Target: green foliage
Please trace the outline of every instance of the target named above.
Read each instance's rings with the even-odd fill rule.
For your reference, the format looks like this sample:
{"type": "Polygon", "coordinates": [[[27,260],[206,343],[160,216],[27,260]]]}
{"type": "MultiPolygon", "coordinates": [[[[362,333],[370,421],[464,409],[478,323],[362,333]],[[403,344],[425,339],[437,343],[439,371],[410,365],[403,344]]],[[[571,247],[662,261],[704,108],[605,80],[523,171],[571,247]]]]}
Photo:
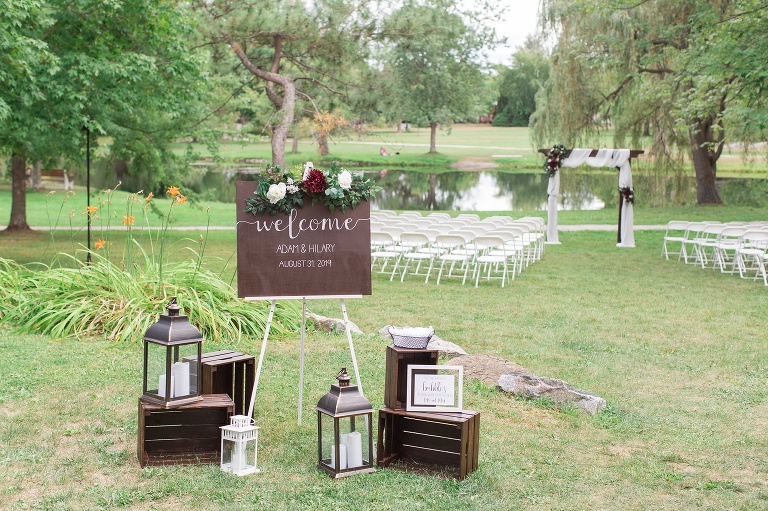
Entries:
{"type": "MultiPolygon", "coordinates": [[[[193,258],[169,263],[166,240],[169,223],[175,208],[186,204],[186,198],[177,187],[170,187],[167,194],[172,198],[158,230],[149,230],[149,216],[154,206],[151,193],[145,197],[137,193],[127,195],[121,221],[127,232],[119,257],[114,258],[111,226],[112,220],[120,218],[118,205],[113,204],[114,189],[99,195],[97,205],[83,213],[83,221],[99,225],[100,238],[95,241],[95,249],[85,258],[75,257],[88,250],[73,248],[73,253],[58,253],[50,264],[31,265],[30,269],[6,259],[0,259],[0,321],[26,332],[47,334],[57,338],[73,336],[102,336],[110,340],[126,341],[138,339],[156,320],[170,296],[177,296],[183,306],[188,309],[190,318],[208,339],[229,340],[258,336],[264,331],[267,319],[267,303],[249,304],[238,298],[236,290],[219,275],[203,268],[205,238],[201,235],[196,250],[190,248],[193,258]]],[[[297,330],[297,308],[282,303],[272,328],[279,334],[297,330]]],[[[70,214],[70,226],[74,227],[75,214],[70,214]]]]}
{"type": "Polygon", "coordinates": [[[531,115],[536,111],[536,94],[543,86],[549,76],[549,62],[547,54],[540,42],[534,39],[528,39],[524,47],[513,54],[511,66],[502,72],[499,90],[498,113],[493,122],[493,126],[528,126],[531,115]]]}
{"type": "Polygon", "coordinates": [[[385,29],[392,37],[386,59],[392,82],[391,108],[402,119],[420,126],[433,126],[439,123],[446,124],[469,117],[476,112],[478,101],[474,94],[483,84],[481,69],[481,53],[490,43],[493,33],[469,24],[466,16],[451,3],[436,1],[424,3],[408,2],[387,20],[385,29]]]}

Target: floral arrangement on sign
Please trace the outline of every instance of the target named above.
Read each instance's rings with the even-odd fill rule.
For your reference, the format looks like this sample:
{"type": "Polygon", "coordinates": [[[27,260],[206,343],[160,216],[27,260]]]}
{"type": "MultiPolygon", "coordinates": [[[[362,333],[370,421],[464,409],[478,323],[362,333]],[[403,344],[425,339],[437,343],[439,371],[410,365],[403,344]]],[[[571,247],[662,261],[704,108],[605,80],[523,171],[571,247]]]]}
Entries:
{"type": "MultiPolygon", "coordinates": [[[[337,207],[344,213],[348,207],[354,208],[363,200],[368,200],[381,189],[372,180],[364,178],[363,173],[353,173],[339,166],[337,162],[333,162],[327,172],[316,169],[311,161],[304,165],[300,180],[290,171],[284,172],[280,166],[269,167],[266,172],[266,179],[259,183],[253,197],[247,199],[244,212],[259,216],[268,213],[274,216],[278,213],[289,214],[293,209],[302,207],[306,197],[311,198],[311,205],[321,201],[332,213],[337,207]]],[[[297,174],[302,167],[296,167],[297,174]]]]}
{"type": "Polygon", "coordinates": [[[635,204],[634,203],[635,198],[633,188],[629,187],[619,187],[619,191],[622,196],[625,203],[635,204]]]}
{"type": "Polygon", "coordinates": [[[546,159],[544,166],[545,173],[550,177],[554,176],[560,168],[562,161],[567,156],[567,148],[563,145],[559,144],[552,147],[546,154],[546,159]]]}

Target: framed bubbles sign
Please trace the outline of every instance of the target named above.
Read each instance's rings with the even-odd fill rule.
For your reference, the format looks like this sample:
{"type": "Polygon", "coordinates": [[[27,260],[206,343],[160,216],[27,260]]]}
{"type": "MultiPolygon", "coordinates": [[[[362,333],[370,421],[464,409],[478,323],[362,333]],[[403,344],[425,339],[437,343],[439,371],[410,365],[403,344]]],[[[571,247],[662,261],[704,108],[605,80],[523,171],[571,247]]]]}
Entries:
{"type": "Polygon", "coordinates": [[[406,411],[445,412],[461,412],[463,408],[463,366],[433,365],[407,365],[407,392],[406,411]]]}
{"type": "Polygon", "coordinates": [[[322,202],[313,203],[307,198],[301,207],[293,207],[287,212],[256,214],[245,211],[243,205],[253,198],[259,183],[254,181],[241,181],[236,184],[237,206],[237,272],[239,297],[250,299],[296,299],[316,297],[352,297],[371,294],[370,203],[364,199],[353,207],[336,208],[332,211],[322,202]]]}

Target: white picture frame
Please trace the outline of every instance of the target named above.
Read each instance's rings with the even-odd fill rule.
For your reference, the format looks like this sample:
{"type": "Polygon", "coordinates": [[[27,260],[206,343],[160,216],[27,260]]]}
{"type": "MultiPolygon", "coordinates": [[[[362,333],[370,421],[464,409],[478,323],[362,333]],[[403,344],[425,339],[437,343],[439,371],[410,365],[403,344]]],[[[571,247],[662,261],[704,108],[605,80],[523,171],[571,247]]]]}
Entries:
{"type": "Polygon", "coordinates": [[[423,365],[413,364],[407,366],[407,378],[406,411],[443,412],[463,412],[463,366],[435,365],[423,365]]]}

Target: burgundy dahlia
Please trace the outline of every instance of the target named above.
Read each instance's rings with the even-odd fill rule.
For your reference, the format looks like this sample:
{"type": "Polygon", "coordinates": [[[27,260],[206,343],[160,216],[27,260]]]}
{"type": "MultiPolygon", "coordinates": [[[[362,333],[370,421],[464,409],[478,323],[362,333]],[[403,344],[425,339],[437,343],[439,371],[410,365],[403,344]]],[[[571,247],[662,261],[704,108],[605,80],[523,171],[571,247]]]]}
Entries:
{"type": "Polygon", "coordinates": [[[303,187],[307,193],[323,193],[325,190],[327,185],[325,176],[320,170],[316,169],[312,169],[309,173],[307,177],[302,183],[303,187]]]}

